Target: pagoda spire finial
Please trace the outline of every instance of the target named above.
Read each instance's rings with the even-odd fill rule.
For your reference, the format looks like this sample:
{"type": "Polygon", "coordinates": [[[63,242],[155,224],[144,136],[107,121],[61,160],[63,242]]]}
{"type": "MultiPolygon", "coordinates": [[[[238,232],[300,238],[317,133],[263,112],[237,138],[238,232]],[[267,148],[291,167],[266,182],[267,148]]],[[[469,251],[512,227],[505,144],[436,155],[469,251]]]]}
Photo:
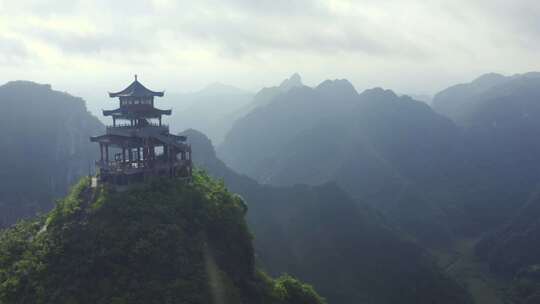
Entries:
{"type": "Polygon", "coordinates": [[[135,81],[137,81],[138,75],[136,74],[134,75],[135,81]]]}

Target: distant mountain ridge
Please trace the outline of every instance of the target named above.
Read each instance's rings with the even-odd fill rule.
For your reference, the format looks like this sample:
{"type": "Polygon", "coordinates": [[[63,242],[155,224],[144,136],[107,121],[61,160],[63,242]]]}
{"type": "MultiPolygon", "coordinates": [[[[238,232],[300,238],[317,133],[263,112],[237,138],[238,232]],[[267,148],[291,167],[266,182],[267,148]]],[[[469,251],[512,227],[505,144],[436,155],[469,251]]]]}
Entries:
{"type": "Polygon", "coordinates": [[[509,76],[503,76],[495,74],[484,75],[469,84],[461,85],[461,92],[466,96],[462,99],[453,93],[453,88],[443,91],[433,103],[436,110],[436,102],[450,105],[455,103],[463,115],[455,118],[463,129],[468,153],[480,176],[478,183],[486,189],[474,203],[475,208],[483,209],[486,214],[490,214],[498,226],[505,220],[513,216],[534,190],[540,178],[540,142],[537,138],[540,133],[540,72],[531,72],[509,76]]]}
{"type": "Polygon", "coordinates": [[[0,177],[0,221],[11,223],[21,218],[33,215],[37,212],[43,212],[51,208],[55,199],[65,194],[70,185],[83,176],[93,172],[94,162],[98,155],[97,148],[89,142],[89,138],[103,131],[104,126],[87,111],[84,100],[66,93],[53,90],[50,85],[43,85],[28,81],[12,81],[0,87],[0,104],[4,116],[0,120],[0,146],[2,150],[0,177]]]}
{"type": "Polygon", "coordinates": [[[295,73],[288,78],[282,81],[279,86],[269,87],[262,88],[261,90],[254,95],[250,103],[243,107],[237,110],[234,114],[234,119],[230,119],[233,127],[237,120],[242,118],[257,108],[265,106],[269,103],[280,94],[285,93],[294,88],[299,88],[304,86],[301,77],[298,73],[295,73]]]}
{"type": "Polygon", "coordinates": [[[254,234],[256,251],[262,265],[273,274],[290,273],[312,284],[331,303],[361,303],[366,300],[375,303],[470,303],[469,295],[462,287],[442,273],[428,253],[415,244],[402,238],[399,231],[394,230],[378,212],[365,205],[358,205],[334,183],[315,186],[302,185],[277,187],[259,184],[248,177],[236,173],[217,158],[211,142],[204,134],[194,130],[188,130],[183,133],[192,145],[195,164],[217,178],[222,178],[231,190],[240,194],[248,203],[248,223],[254,234]]]}
{"type": "Polygon", "coordinates": [[[443,242],[451,238],[457,228],[453,223],[460,211],[453,206],[462,198],[444,189],[460,187],[466,180],[458,177],[469,168],[467,157],[463,152],[464,141],[461,135],[461,130],[448,119],[434,112],[425,103],[416,101],[407,96],[399,97],[392,91],[379,88],[367,90],[359,94],[348,80],[327,80],[314,88],[300,87],[276,96],[267,106],[258,108],[236,122],[223,144],[218,147],[218,154],[231,167],[264,183],[276,185],[293,185],[299,183],[315,185],[331,181],[335,181],[357,200],[365,201],[383,210],[396,224],[410,233],[425,240],[443,242]],[[450,178],[452,185],[445,186],[450,178]]]}
{"type": "Polygon", "coordinates": [[[170,126],[172,132],[178,132],[187,128],[197,128],[202,130],[210,136],[215,142],[221,142],[226,133],[230,130],[232,124],[236,118],[236,112],[249,104],[253,97],[253,93],[228,85],[216,82],[209,85],[198,91],[191,93],[166,93],[162,101],[158,99],[156,104],[158,107],[173,108],[172,116],[166,119],[170,126]]]}
{"type": "Polygon", "coordinates": [[[482,260],[490,263],[494,273],[502,274],[506,279],[519,278],[519,282],[504,294],[524,293],[514,297],[518,303],[535,303],[540,297],[540,282],[537,278],[534,241],[537,236],[535,216],[537,202],[529,203],[519,211],[527,200],[537,189],[540,175],[540,73],[533,72],[506,77],[496,74],[484,75],[470,83],[453,86],[436,95],[433,105],[435,111],[425,104],[380,88],[367,90],[358,94],[347,81],[325,81],[315,88],[301,87],[276,96],[266,106],[255,109],[237,122],[217,152],[232,167],[267,184],[289,186],[301,183],[319,185],[334,181],[357,201],[368,203],[383,214],[390,224],[412,236],[425,246],[440,248],[464,238],[480,238],[487,233],[493,233],[478,244],[478,251],[482,260]]]}
{"type": "Polygon", "coordinates": [[[481,110],[480,108],[491,99],[507,95],[524,81],[540,78],[540,73],[536,72],[531,72],[523,74],[517,74],[510,76],[504,76],[500,74],[492,73],[482,75],[471,82],[452,86],[440,92],[435,95],[432,103],[434,110],[444,115],[449,117],[459,124],[464,124],[473,123],[474,119],[474,113],[481,110]]]}

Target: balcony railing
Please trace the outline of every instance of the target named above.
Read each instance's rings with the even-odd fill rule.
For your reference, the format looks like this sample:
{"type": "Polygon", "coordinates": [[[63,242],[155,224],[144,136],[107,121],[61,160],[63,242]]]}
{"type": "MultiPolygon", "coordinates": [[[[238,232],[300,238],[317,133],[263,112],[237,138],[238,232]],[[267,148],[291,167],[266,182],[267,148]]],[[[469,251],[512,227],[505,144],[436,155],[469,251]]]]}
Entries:
{"type": "Polygon", "coordinates": [[[131,174],[141,172],[160,170],[169,168],[174,167],[185,167],[192,163],[188,160],[176,160],[173,162],[168,162],[155,160],[147,163],[145,162],[138,162],[104,161],[96,161],[96,165],[103,173],[112,174],[131,174]]]}
{"type": "Polygon", "coordinates": [[[165,124],[161,124],[153,122],[148,122],[145,124],[132,125],[130,124],[117,124],[113,126],[106,126],[109,128],[135,128],[154,127],[160,127],[169,128],[169,126],[165,124]]]}
{"type": "Polygon", "coordinates": [[[135,128],[133,129],[144,128],[162,128],[169,129],[169,126],[165,124],[158,125],[160,124],[156,123],[148,123],[148,124],[141,125],[143,124],[138,125],[124,124],[117,124],[113,126],[107,126],[107,129],[112,128],[126,129],[130,129],[135,128]]]}
{"type": "Polygon", "coordinates": [[[106,126],[106,133],[110,135],[124,135],[129,134],[135,132],[142,132],[152,134],[160,134],[165,132],[169,132],[169,126],[164,124],[161,125],[157,124],[150,124],[145,125],[140,125],[134,126],[128,125],[124,125],[106,126]]]}

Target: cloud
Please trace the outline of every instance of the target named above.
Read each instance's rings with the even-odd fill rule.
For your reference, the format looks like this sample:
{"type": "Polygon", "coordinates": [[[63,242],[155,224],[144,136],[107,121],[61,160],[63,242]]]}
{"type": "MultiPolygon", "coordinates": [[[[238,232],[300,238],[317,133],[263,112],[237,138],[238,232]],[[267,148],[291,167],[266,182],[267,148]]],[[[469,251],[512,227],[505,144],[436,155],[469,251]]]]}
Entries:
{"type": "Polygon", "coordinates": [[[23,43],[15,39],[0,36],[0,63],[4,65],[18,65],[23,61],[28,58],[29,54],[27,49],[23,43]]]}
{"type": "Polygon", "coordinates": [[[101,53],[120,51],[125,54],[127,52],[143,54],[152,51],[152,46],[156,44],[152,36],[142,39],[128,35],[105,33],[80,33],[65,31],[48,31],[39,29],[28,32],[35,38],[40,40],[44,43],[52,45],[65,53],[72,53],[86,55],[98,55],[101,53]]]}
{"type": "Polygon", "coordinates": [[[314,79],[350,77],[368,85],[384,85],[403,91],[415,86],[431,86],[430,90],[479,73],[492,71],[512,73],[540,68],[540,2],[531,0],[510,1],[502,0],[435,0],[431,1],[415,0],[203,0],[196,1],[180,0],[59,0],[46,2],[39,0],[0,0],[0,59],[3,64],[28,64],[26,71],[33,71],[36,65],[45,70],[68,72],[71,66],[81,72],[103,75],[115,72],[108,68],[112,63],[117,71],[131,71],[135,61],[140,68],[168,82],[176,76],[179,80],[199,83],[221,80],[212,78],[226,73],[240,85],[252,86],[278,79],[299,69],[314,79]]]}

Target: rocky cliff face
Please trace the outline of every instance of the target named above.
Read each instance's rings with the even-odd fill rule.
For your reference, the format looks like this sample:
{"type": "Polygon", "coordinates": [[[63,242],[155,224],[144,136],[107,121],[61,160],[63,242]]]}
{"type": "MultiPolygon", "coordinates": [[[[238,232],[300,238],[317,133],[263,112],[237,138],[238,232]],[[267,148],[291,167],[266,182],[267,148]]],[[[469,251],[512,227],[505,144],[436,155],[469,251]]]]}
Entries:
{"type": "Polygon", "coordinates": [[[67,188],[84,175],[89,174],[97,157],[98,148],[89,142],[89,137],[101,133],[104,126],[87,111],[83,100],[65,93],[52,90],[50,85],[44,85],[23,81],[9,82],[0,87],[0,105],[3,117],[0,121],[0,146],[2,150],[0,177],[0,221],[11,223],[22,217],[49,210],[53,205],[54,199],[63,196],[67,188]]]}

